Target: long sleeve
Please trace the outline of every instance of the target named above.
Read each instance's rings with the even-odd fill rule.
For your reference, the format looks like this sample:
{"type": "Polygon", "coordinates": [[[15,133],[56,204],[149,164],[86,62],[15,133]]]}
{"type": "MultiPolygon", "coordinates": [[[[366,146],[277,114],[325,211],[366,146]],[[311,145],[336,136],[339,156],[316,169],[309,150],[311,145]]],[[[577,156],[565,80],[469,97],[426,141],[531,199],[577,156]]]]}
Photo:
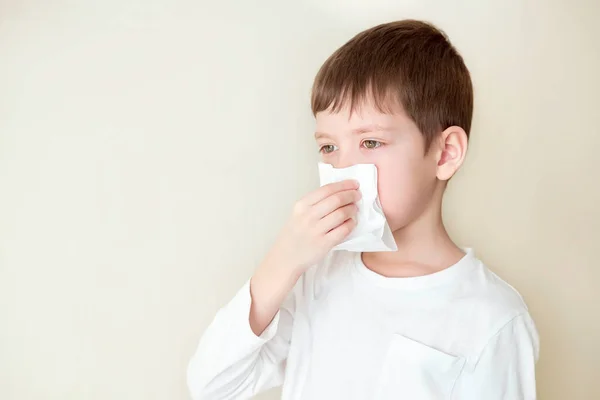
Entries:
{"type": "Polygon", "coordinates": [[[539,355],[539,338],[534,324],[530,316],[526,313],[514,318],[499,331],[487,344],[472,367],[467,365],[456,383],[453,393],[452,399],[469,400],[532,400],[536,399],[535,365],[539,355]]]}
{"type": "Polygon", "coordinates": [[[218,312],[213,321],[203,335],[195,353],[189,363],[187,373],[188,387],[193,400],[208,399],[212,400],[227,399],[247,399],[262,391],[282,384],[285,371],[285,362],[288,353],[293,321],[294,305],[293,290],[270,324],[260,336],[255,335],[249,326],[249,315],[251,303],[249,282],[247,282],[230,302],[218,312]]]}

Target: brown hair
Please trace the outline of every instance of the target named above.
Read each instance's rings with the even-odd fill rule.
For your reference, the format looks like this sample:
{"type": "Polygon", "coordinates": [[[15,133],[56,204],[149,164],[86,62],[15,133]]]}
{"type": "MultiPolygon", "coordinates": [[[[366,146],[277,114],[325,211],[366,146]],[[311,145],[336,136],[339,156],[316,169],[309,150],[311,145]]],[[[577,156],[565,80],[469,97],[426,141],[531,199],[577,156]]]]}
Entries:
{"type": "Polygon", "coordinates": [[[314,81],[311,99],[312,111],[314,115],[331,107],[331,112],[338,112],[348,103],[352,112],[366,100],[372,100],[380,112],[393,112],[394,106],[399,104],[413,120],[424,136],[427,150],[436,136],[449,126],[461,126],[469,136],[473,110],[473,90],[470,75],[461,56],[444,33],[431,24],[415,20],[403,20],[379,25],[358,34],[332,54],[321,67],[314,81]]]}

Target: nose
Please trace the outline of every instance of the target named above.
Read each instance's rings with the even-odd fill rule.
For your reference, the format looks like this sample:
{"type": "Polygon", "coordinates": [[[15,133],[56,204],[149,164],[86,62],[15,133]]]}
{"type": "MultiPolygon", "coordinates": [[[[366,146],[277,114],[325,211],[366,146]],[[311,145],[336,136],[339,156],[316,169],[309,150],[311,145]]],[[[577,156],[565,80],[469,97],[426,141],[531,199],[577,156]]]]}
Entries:
{"type": "Polygon", "coordinates": [[[359,158],[357,154],[353,154],[352,151],[345,150],[340,149],[338,155],[337,159],[334,166],[336,168],[344,168],[349,167],[358,163],[359,163],[359,158]]]}

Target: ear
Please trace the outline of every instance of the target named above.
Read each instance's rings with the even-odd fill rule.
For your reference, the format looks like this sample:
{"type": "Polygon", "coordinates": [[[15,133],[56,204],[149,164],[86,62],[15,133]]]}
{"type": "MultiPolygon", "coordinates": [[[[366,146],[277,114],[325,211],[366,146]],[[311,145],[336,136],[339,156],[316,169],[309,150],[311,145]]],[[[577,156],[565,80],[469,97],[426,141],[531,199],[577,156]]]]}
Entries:
{"type": "Polygon", "coordinates": [[[468,145],[468,140],[466,132],[461,128],[457,126],[451,126],[442,132],[439,138],[439,147],[436,153],[437,169],[436,175],[439,180],[446,181],[450,179],[458,170],[461,166],[465,158],[468,145]]]}

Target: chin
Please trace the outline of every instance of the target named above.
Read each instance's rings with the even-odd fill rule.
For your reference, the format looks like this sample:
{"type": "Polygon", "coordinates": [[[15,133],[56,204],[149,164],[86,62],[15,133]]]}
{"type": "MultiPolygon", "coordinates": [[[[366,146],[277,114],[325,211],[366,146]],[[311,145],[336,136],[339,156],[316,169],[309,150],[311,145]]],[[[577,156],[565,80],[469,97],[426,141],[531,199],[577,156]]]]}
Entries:
{"type": "Polygon", "coordinates": [[[394,232],[399,231],[405,228],[409,225],[410,225],[410,221],[404,220],[402,220],[395,218],[386,217],[389,226],[391,231],[394,232]]]}
{"type": "MultiPolygon", "coordinates": [[[[400,231],[408,227],[418,219],[420,214],[417,210],[409,210],[413,212],[407,213],[401,213],[395,212],[387,213],[384,208],[384,214],[385,216],[391,231],[394,232],[400,231]]],[[[400,208],[400,207],[395,210],[406,210],[407,207],[400,208]]]]}

